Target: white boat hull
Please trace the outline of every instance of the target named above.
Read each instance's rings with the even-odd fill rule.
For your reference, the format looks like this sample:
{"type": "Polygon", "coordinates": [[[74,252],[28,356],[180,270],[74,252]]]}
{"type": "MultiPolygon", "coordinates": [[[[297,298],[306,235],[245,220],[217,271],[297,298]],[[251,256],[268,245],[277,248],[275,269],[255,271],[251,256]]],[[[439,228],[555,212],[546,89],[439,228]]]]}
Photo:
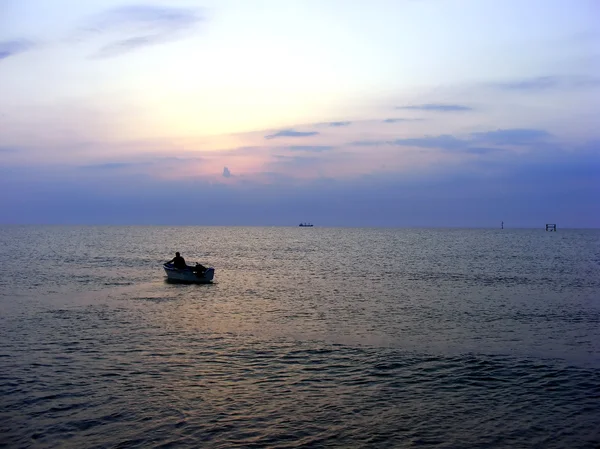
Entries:
{"type": "Polygon", "coordinates": [[[202,273],[198,273],[192,270],[191,267],[187,269],[179,269],[174,267],[170,264],[164,264],[163,267],[167,276],[167,280],[171,282],[205,284],[212,283],[214,276],[214,268],[208,268],[202,273]]]}

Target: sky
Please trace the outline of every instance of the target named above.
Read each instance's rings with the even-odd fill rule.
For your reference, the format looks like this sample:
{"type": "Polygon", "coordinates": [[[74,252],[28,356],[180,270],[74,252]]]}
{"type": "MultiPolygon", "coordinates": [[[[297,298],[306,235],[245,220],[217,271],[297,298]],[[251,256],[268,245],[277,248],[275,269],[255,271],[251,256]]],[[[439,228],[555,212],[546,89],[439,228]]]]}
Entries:
{"type": "Polygon", "coordinates": [[[600,21],[600,2],[593,0],[176,0],[126,2],[121,0],[0,0],[0,224],[110,224],[294,226],[303,221],[323,226],[458,227],[545,227],[546,222],[565,227],[600,228],[600,21]]]}

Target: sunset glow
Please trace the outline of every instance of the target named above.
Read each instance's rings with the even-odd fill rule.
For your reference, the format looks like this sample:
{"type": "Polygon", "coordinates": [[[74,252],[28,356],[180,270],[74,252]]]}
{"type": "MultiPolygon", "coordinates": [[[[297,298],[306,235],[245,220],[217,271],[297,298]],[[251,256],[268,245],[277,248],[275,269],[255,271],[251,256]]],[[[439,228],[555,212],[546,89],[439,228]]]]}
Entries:
{"type": "MultiPolygon", "coordinates": [[[[193,0],[128,4],[120,0],[79,2],[74,0],[7,0],[0,7],[0,180],[3,222],[86,222],[90,219],[73,209],[70,214],[35,211],[42,191],[45,203],[63,211],[73,190],[103,204],[144,204],[170,190],[187,189],[189,181],[213,189],[213,223],[244,224],[243,217],[232,210],[240,195],[251,195],[253,205],[264,201],[264,224],[296,223],[295,209],[317,197],[334,201],[355,197],[358,191],[385,210],[400,210],[372,224],[400,225],[445,223],[445,215],[424,214],[443,199],[461,205],[476,197],[479,203],[448,219],[448,224],[487,225],[506,218],[526,227],[556,215],[574,226],[600,226],[600,215],[592,207],[600,189],[597,177],[600,164],[598,122],[600,106],[600,36],[597,31],[600,9],[596,1],[403,1],[381,0],[365,2],[193,0]],[[527,202],[537,202],[541,210],[521,212],[527,202]],[[22,193],[18,202],[9,192],[17,189],[22,193]],[[420,206],[403,202],[409,196],[420,206]]],[[[357,225],[370,224],[361,211],[342,217],[301,206],[311,219],[334,225],[354,220],[357,225]]],[[[200,223],[207,216],[182,211],[176,222],[200,223]]],[[[107,222],[136,222],[135,216],[104,214],[107,222]]],[[[147,217],[163,217],[157,200],[147,211],[147,217]]]]}

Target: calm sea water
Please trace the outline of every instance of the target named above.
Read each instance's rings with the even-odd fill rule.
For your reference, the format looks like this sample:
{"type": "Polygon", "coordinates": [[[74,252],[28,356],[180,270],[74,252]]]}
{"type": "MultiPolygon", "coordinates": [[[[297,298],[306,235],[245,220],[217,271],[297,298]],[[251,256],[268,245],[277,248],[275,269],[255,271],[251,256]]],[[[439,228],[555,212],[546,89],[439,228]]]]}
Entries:
{"type": "Polygon", "coordinates": [[[451,448],[595,448],[600,447],[600,230],[522,230],[146,227],[29,227],[0,227],[0,448],[153,448],[318,447],[397,448],[421,446],[451,448]],[[179,250],[189,263],[197,261],[216,267],[215,285],[174,285],[165,283],[161,263],[171,258],[179,250]]]}

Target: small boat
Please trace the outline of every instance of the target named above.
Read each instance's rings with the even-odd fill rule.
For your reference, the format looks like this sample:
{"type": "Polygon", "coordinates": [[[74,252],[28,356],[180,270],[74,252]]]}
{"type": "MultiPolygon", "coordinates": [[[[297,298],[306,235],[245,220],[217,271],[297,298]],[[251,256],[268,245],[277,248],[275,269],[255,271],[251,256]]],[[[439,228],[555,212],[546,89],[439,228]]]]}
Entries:
{"type": "Polygon", "coordinates": [[[214,276],[214,268],[208,268],[188,266],[184,269],[175,267],[172,263],[166,263],[162,264],[167,276],[167,281],[171,282],[203,284],[212,283],[214,276]]]}
{"type": "Polygon", "coordinates": [[[307,223],[300,223],[299,226],[302,227],[313,227],[313,224],[307,223]]]}

